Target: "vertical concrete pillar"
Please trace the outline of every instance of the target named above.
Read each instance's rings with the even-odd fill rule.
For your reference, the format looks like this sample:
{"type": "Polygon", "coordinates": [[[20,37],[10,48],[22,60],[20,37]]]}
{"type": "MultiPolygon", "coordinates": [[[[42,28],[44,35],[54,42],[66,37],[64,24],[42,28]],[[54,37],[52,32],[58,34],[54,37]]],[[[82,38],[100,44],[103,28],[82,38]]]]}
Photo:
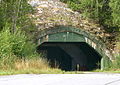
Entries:
{"type": "Polygon", "coordinates": [[[101,61],[101,70],[104,70],[104,58],[102,56],[101,61]]]}

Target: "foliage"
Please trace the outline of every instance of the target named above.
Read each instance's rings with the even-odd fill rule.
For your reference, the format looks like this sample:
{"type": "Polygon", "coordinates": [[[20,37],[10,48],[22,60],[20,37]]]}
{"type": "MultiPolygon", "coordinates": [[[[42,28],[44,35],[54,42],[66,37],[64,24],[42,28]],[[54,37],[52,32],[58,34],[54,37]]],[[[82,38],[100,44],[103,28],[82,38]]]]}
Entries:
{"type": "MultiPolygon", "coordinates": [[[[98,12],[101,7],[101,0],[97,1],[99,0],[68,0],[67,2],[70,8],[72,8],[74,10],[79,12],[83,14],[84,17],[88,17],[91,18],[89,17],[94,18],[98,18],[98,12]]],[[[66,0],[64,0],[64,1],[65,1],[66,0]]]]}
{"type": "Polygon", "coordinates": [[[116,39],[117,40],[116,44],[115,53],[116,51],[115,56],[120,57],[120,34],[119,34],[116,39]]]}
{"type": "Polygon", "coordinates": [[[114,58],[116,58],[113,62],[110,69],[114,70],[117,71],[115,70],[120,70],[120,55],[119,55],[114,58]]]}
{"type": "Polygon", "coordinates": [[[103,26],[105,27],[106,31],[111,32],[115,31],[115,30],[119,31],[118,30],[120,26],[120,11],[119,13],[120,9],[120,4],[119,0],[60,0],[68,4],[70,8],[71,8],[76,11],[80,12],[83,16],[87,18],[91,18],[98,22],[103,26]]]}
{"type": "Polygon", "coordinates": [[[1,0],[0,7],[0,17],[1,15],[0,21],[3,21],[1,22],[0,23],[0,29],[2,30],[7,22],[8,23],[10,24],[11,33],[12,32],[14,33],[17,29],[21,28],[19,29],[24,29],[24,30],[28,28],[32,28],[30,26],[33,24],[29,21],[31,21],[28,15],[29,13],[33,13],[33,8],[26,2],[29,0],[1,0]]]}
{"type": "Polygon", "coordinates": [[[37,46],[30,41],[29,41],[27,36],[26,35],[28,31],[26,32],[26,29],[29,30],[29,28],[31,28],[33,29],[32,23],[28,15],[28,14],[33,12],[33,10],[31,6],[26,2],[29,0],[0,0],[0,68],[4,69],[9,68],[10,68],[14,67],[14,63],[19,59],[24,59],[24,60],[32,58],[36,58],[40,56],[35,51],[37,46]]]}
{"type": "MultiPolygon", "coordinates": [[[[120,2],[119,0],[111,0],[109,4],[112,10],[112,21],[114,26],[120,27],[120,2]]],[[[119,32],[120,30],[120,29],[119,27],[119,32]]]]}
{"type": "Polygon", "coordinates": [[[24,32],[18,31],[14,34],[11,33],[9,28],[7,25],[0,33],[0,57],[13,56],[21,57],[25,57],[30,55],[30,56],[34,54],[35,50],[35,46],[36,48],[35,44],[34,44],[27,40],[27,38],[24,32]]]}
{"type": "Polygon", "coordinates": [[[33,28],[33,26],[31,26],[32,21],[31,23],[29,16],[27,15],[33,12],[33,11],[32,7],[28,4],[27,0],[1,0],[0,5],[0,21],[3,21],[1,22],[0,23],[0,32],[1,30],[0,35],[1,36],[0,39],[1,39],[0,43],[1,49],[0,47],[1,51],[0,52],[1,52],[0,56],[8,56],[12,55],[19,56],[24,57],[22,56],[27,56],[31,55],[32,52],[34,52],[35,48],[34,44],[33,44],[27,40],[26,33],[23,31],[26,31],[27,28],[33,28]]]}

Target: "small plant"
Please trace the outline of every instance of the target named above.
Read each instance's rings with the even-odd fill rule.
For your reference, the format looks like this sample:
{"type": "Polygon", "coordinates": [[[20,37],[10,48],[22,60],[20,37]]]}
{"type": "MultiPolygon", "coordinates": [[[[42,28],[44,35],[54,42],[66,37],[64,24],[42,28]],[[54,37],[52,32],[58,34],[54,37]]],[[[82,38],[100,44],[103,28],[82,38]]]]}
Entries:
{"type": "Polygon", "coordinates": [[[117,39],[116,37],[117,41],[115,51],[116,52],[115,55],[116,56],[112,66],[113,69],[119,69],[120,71],[120,35],[118,35],[117,39]]]}
{"type": "Polygon", "coordinates": [[[48,63],[45,59],[39,58],[33,58],[35,59],[31,58],[33,59],[28,59],[24,60],[20,59],[15,62],[14,65],[15,68],[14,69],[18,70],[25,69],[23,70],[28,69],[40,69],[38,70],[44,69],[48,69],[49,67],[48,63]]]}
{"type": "Polygon", "coordinates": [[[0,33],[0,69],[6,70],[9,69],[15,69],[15,68],[17,69],[22,68],[20,69],[25,68],[33,68],[31,67],[36,68],[41,68],[46,67],[44,68],[48,67],[47,63],[44,59],[40,58],[40,56],[36,51],[36,45],[29,41],[28,40],[24,32],[23,32],[19,30],[15,32],[17,33],[12,34],[14,33],[11,33],[8,25],[6,25],[6,26],[0,33]]]}

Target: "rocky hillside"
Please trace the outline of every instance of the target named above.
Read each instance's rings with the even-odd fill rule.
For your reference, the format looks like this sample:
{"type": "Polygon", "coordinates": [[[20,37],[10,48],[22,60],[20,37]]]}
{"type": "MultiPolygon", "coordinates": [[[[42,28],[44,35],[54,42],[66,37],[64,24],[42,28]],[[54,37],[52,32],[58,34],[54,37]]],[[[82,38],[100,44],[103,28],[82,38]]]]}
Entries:
{"type": "MultiPolygon", "coordinates": [[[[45,29],[52,29],[53,27],[62,25],[63,26],[70,26],[86,30],[86,31],[96,35],[98,37],[104,41],[106,42],[106,44],[110,46],[109,42],[104,40],[108,39],[106,38],[109,38],[110,34],[106,33],[103,27],[102,27],[98,24],[92,20],[88,20],[83,18],[82,15],[77,12],[73,11],[69,8],[68,7],[67,5],[63,3],[58,0],[32,0],[28,2],[33,6],[36,11],[35,13],[30,15],[31,18],[35,18],[34,19],[33,23],[36,25],[37,29],[38,32],[45,29]]],[[[111,48],[110,50],[112,50],[112,45],[111,48]]]]}

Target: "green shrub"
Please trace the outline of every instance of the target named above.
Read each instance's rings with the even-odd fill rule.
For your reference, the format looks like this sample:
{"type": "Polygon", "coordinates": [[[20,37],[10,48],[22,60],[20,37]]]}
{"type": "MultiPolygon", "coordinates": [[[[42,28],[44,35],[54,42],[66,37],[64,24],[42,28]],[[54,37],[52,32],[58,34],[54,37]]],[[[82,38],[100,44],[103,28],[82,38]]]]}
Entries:
{"type": "Polygon", "coordinates": [[[24,32],[20,31],[21,30],[15,31],[17,32],[13,34],[11,33],[8,25],[6,25],[6,26],[0,33],[0,66],[4,66],[4,65],[6,66],[8,64],[12,65],[15,61],[17,59],[28,59],[36,57],[39,57],[37,53],[36,52],[36,48],[35,44],[31,43],[33,42],[28,41],[28,40],[24,32]]]}
{"type": "Polygon", "coordinates": [[[10,56],[12,52],[12,47],[10,39],[11,37],[10,31],[5,29],[6,30],[1,31],[0,34],[0,57],[10,56]]]}
{"type": "Polygon", "coordinates": [[[25,33],[19,30],[15,33],[13,35],[10,31],[9,28],[6,28],[0,32],[0,55],[1,57],[13,55],[20,57],[24,56],[25,57],[29,55],[33,55],[35,51],[36,45],[29,41],[28,40],[25,34],[25,33]]]}

